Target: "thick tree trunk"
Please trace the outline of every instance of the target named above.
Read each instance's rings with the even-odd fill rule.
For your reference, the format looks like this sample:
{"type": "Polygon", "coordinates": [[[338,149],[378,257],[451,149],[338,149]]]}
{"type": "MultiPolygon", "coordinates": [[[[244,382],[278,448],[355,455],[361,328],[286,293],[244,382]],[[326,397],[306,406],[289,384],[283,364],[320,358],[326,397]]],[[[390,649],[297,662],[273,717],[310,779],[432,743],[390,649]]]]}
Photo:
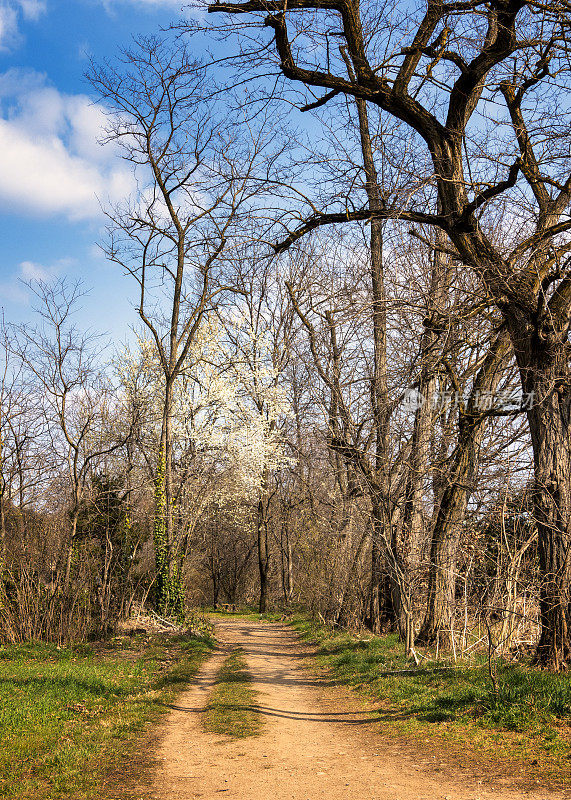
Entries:
{"type": "Polygon", "coordinates": [[[536,654],[537,663],[552,669],[560,670],[571,665],[571,594],[570,589],[571,567],[571,447],[569,377],[566,347],[559,346],[559,352],[542,354],[540,348],[535,348],[531,358],[525,361],[522,371],[523,385],[529,405],[528,416],[534,455],[534,508],[538,533],[538,548],[540,572],[540,607],[541,633],[536,654]]]}
{"type": "Polygon", "coordinates": [[[394,630],[398,628],[402,633],[404,629],[404,616],[407,603],[407,589],[406,580],[394,540],[390,536],[391,524],[382,501],[373,505],[372,514],[372,556],[371,607],[370,612],[372,633],[379,634],[386,630],[394,630]]]}
{"type": "Polygon", "coordinates": [[[526,406],[534,457],[534,513],[538,535],[540,606],[541,632],[535,659],[541,665],[557,671],[571,666],[571,611],[570,607],[571,553],[571,372],[569,363],[568,316],[551,304],[558,298],[554,296],[546,313],[526,314],[522,309],[508,310],[505,314],[520,372],[524,402],[526,406]]]}
{"type": "Polygon", "coordinates": [[[213,594],[213,607],[215,611],[218,607],[218,603],[220,591],[220,585],[218,579],[216,575],[212,574],[213,594]]]}

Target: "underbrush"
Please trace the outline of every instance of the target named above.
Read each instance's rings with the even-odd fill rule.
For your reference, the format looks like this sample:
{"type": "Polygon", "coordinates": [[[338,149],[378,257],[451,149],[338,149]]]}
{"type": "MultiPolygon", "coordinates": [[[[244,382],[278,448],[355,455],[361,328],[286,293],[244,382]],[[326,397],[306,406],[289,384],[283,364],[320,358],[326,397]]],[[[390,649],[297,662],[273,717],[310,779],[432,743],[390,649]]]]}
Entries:
{"type": "Polygon", "coordinates": [[[63,648],[47,644],[12,645],[0,648],[0,797],[45,799],[105,797],[109,783],[113,798],[127,797],[129,783],[149,765],[150,755],[141,752],[140,742],[147,725],[169,710],[167,705],[195,674],[201,662],[214,646],[210,636],[144,635],[118,637],[106,643],[63,648]]]}
{"type": "Polygon", "coordinates": [[[316,644],[318,664],[334,682],[345,684],[365,693],[378,704],[374,714],[389,729],[424,737],[444,737],[448,743],[456,742],[467,760],[477,761],[483,756],[511,763],[521,778],[535,781],[540,774],[559,784],[569,785],[571,777],[571,684],[568,677],[542,671],[526,663],[511,664],[497,659],[494,666],[497,676],[497,692],[490,681],[487,660],[483,655],[464,662],[428,662],[417,667],[406,659],[403,645],[395,634],[381,637],[337,632],[317,624],[302,615],[294,615],[289,621],[305,640],[316,644]]]}
{"type": "Polygon", "coordinates": [[[255,694],[251,687],[251,677],[247,670],[247,665],[240,650],[236,650],[224,662],[217,676],[216,683],[207,705],[203,723],[208,731],[236,738],[242,738],[258,734],[261,727],[261,718],[255,707],[255,694]]]}

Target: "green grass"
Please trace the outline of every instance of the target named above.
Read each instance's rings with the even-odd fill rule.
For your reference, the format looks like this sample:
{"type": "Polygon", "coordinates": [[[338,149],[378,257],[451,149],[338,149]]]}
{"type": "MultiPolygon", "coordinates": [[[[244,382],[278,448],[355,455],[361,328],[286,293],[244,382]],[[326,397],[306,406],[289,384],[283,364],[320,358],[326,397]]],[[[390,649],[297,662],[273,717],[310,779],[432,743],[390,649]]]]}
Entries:
{"type": "Polygon", "coordinates": [[[484,657],[468,662],[459,662],[450,670],[438,671],[444,664],[429,664],[411,674],[387,674],[394,671],[412,667],[404,656],[404,648],[395,635],[380,637],[334,632],[299,615],[294,615],[290,622],[304,639],[316,643],[316,662],[334,682],[348,685],[372,697],[377,706],[375,714],[387,731],[414,736],[417,741],[429,741],[434,737],[456,744],[459,756],[475,765],[492,758],[491,766],[504,763],[507,771],[515,769],[522,780],[535,780],[540,775],[555,784],[571,785],[571,682],[569,677],[540,671],[527,663],[513,664],[497,661],[498,695],[494,693],[487,673],[487,663],[484,657]]]}
{"type": "Polygon", "coordinates": [[[215,610],[211,608],[205,608],[201,610],[212,620],[233,618],[251,620],[249,621],[276,622],[284,621],[284,611],[268,612],[261,614],[253,607],[242,607],[235,611],[219,610],[215,610]]]}
{"type": "Polygon", "coordinates": [[[219,672],[203,718],[205,727],[208,731],[234,738],[243,738],[259,734],[261,727],[261,719],[255,707],[255,693],[251,687],[251,677],[247,670],[247,665],[239,648],[225,660],[219,672]]]}
{"type": "Polygon", "coordinates": [[[61,649],[51,645],[40,644],[0,647],[0,797],[43,800],[106,797],[107,786],[115,799],[121,795],[120,784],[128,785],[131,776],[149,760],[140,747],[148,723],[155,721],[168,710],[168,704],[193,676],[214,642],[208,637],[164,636],[138,637],[114,639],[105,646],[80,646],[61,649]]]}

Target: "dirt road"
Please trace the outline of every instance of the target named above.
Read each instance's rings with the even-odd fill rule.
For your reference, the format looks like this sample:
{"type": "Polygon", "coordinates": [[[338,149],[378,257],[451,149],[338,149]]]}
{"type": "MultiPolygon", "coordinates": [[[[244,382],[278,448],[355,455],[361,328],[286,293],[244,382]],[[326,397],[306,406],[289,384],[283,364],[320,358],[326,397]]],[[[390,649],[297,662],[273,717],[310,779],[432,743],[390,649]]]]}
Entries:
{"type": "Polygon", "coordinates": [[[307,653],[287,626],[234,619],[217,623],[216,634],[222,645],[202,671],[195,685],[180,698],[164,726],[159,753],[160,764],[155,789],[161,800],[191,800],[223,797],[229,800],[430,800],[524,800],[539,800],[571,796],[544,792],[524,793],[478,786],[477,781],[453,780],[452,774],[442,778],[429,767],[400,752],[397,744],[385,744],[365,708],[359,701],[348,702],[343,692],[328,691],[303,668],[307,653]],[[203,731],[200,716],[220,665],[231,649],[238,646],[244,649],[265,724],[262,735],[244,740],[230,740],[203,731]]]}

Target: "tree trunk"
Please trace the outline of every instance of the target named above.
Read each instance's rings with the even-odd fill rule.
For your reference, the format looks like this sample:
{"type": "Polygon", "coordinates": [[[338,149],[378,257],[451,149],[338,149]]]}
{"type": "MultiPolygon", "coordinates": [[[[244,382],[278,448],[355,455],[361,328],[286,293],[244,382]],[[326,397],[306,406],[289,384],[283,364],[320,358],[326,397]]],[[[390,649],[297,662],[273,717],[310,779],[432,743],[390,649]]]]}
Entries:
{"type": "Polygon", "coordinates": [[[393,630],[397,627],[401,629],[401,619],[406,601],[406,593],[405,578],[394,541],[389,538],[391,525],[382,501],[374,504],[371,517],[372,521],[372,554],[371,558],[372,568],[371,599],[371,631],[377,635],[386,630],[393,630]]]}
{"type": "Polygon", "coordinates": [[[184,608],[184,596],[181,576],[178,570],[173,568],[175,554],[173,528],[173,517],[172,426],[173,380],[166,379],[160,449],[155,481],[154,537],[156,569],[157,574],[155,586],[155,606],[161,614],[182,616],[184,608]]]}
{"type": "Polygon", "coordinates": [[[257,537],[258,559],[260,583],[259,611],[261,614],[267,612],[268,598],[268,582],[269,560],[268,533],[268,517],[267,500],[266,496],[267,492],[268,478],[267,470],[265,470],[261,485],[260,496],[258,503],[256,524],[257,530],[257,537]]]}
{"type": "MultiPolygon", "coordinates": [[[[391,533],[390,511],[388,507],[390,493],[388,444],[389,440],[389,403],[387,377],[387,332],[386,293],[384,279],[383,240],[383,220],[373,217],[370,221],[370,268],[372,303],[372,327],[374,351],[373,374],[371,384],[371,401],[375,430],[375,465],[376,479],[381,496],[380,503],[374,499],[372,512],[373,536],[371,555],[371,628],[374,633],[380,633],[383,628],[396,626],[400,615],[402,580],[396,580],[395,571],[398,559],[397,544],[391,533]]],[[[380,211],[383,204],[373,155],[366,104],[363,99],[356,99],[358,113],[362,156],[366,180],[365,189],[370,210],[374,212],[380,211]]],[[[346,58],[349,74],[352,75],[352,68],[346,58]]],[[[405,577],[401,570],[401,578],[405,577]]]]}
{"type": "Polygon", "coordinates": [[[291,539],[289,533],[289,526],[287,516],[284,524],[283,521],[280,530],[280,538],[282,570],[282,590],[285,606],[290,604],[293,594],[293,571],[292,554],[291,539]]]}
{"type": "Polygon", "coordinates": [[[173,557],[173,510],[172,506],[173,494],[173,481],[172,450],[173,446],[172,437],[172,419],[173,387],[171,381],[167,381],[165,392],[164,421],[164,445],[165,463],[164,484],[165,502],[166,506],[165,513],[167,558],[169,577],[172,575],[173,557]]]}
{"type": "Polygon", "coordinates": [[[0,578],[4,569],[6,552],[6,517],[4,496],[5,494],[5,490],[3,487],[0,491],[0,578]]]}
{"type": "Polygon", "coordinates": [[[71,576],[73,553],[75,546],[79,513],[79,509],[77,507],[73,509],[71,517],[71,526],[70,537],[67,550],[64,583],[64,592],[68,592],[71,580],[71,576]]]}
{"type": "Polygon", "coordinates": [[[166,500],[164,483],[165,459],[162,441],[156,469],[154,500],[153,538],[155,553],[155,561],[156,573],[154,589],[154,604],[157,611],[162,614],[168,613],[169,599],[169,571],[166,526],[166,500]]]}
{"type": "Polygon", "coordinates": [[[220,586],[217,575],[216,576],[213,571],[212,575],[213,591],[213,607],[215,611],[218,607],[218,603],[220,591],[220,586]]]}
{"type": "MultiPolygon", "coordinates": [[[[349,622],[348,605],[347,599],[352,585],[355,579],[365,547],[369,539],[369,529],[365,527],[362,533],[355,552],[352,558],[338,602],[338,607],[333,620],[334,625],[347,626],[349,622]]],[[[360,626],[366,621],[361,616],[357,621],[360,626]]]]}
{"type": "Polygon", "coordinates": [[[488,419],[478,408],[482,394],[494,393],[502,376],[502,366],[509,350],[509,340],[506,334],[501,334],[493,343],[475,380],[466,410],[459,409],[459,434],[448,484],[443,493],[432,533],[427,608],[418,640],[424,643],[434,643],[438,637],[443,647],[447,648],[452,645],[452,637],[456,576],[456,556],[467,506],[479,461],[479,454],[488,419]]]}
{"type": "Polygon", "coordinates": [[[408,461],[408,477],[405,489],[403,523],[403,543],[411,575],[418,571],[425,539],[424,532],[425,525],[423,511],[424,498],[431,453],[430,446],[433,429],[434,417],[433,399],[436,387],[436,375],[421,376],[418,392],[424,401],[416,411],[412,436],[410,457],[408,461]]]}
{"type": "Polygon", "coordinates": [[[427,478],[431,461],[431,438],[433,433],[435,414],[434,398],[437,388],[437,371],[442,355],[442,346],[439,342],[444,331],[438,312],[444,307],[449,281],[450,270],[440,249],[445,238],[440,230],[436,234],[435,249],[432,257],[430,285],[427,298],[427,316],[423,323],[424,329],[421,339],[420,352],[420,370],[418,388],[420,404],[415,414],[410,456],[408,460],[408,473],[405,494],[403,522],[403,537],[408,566],[412,574],[418,571],[421,559],[421,552],[425,543],[425,526],[423,508],[426,491],[427,478]]]}
{"type": "Polygon", "coordinates": [[[6,543],[6,521],[5,498],[7,486],[4,476],[4,454],[2,434],[0,429],[0,580],[5,567],[6,543]]]}
{"type": "Polygon", "coordinates": [[[111,564],[113,556],[113,547],[108,528],[106,528],[105,544],[103,552],[103,562],[100,580],[101,584],[99,588],[98,597],[100,616],[100,629],[102,634],[107,634],[113,627],[113,622],[111,619],[111,564]]]}
{"type": "Polygon", "coordinates": [[[569,372],[566,345],[542,346],[535,342],[532,346],[518,353],[525,400],[529,402],[528,416],[534,455],[534,509],[538,532],[538,548],[540,572],[540,607],[541,633],[535,657],[539,664],[555,670],[567,668],[571,662],[570,618],[571,536],[571,458],[569,372]]]}

